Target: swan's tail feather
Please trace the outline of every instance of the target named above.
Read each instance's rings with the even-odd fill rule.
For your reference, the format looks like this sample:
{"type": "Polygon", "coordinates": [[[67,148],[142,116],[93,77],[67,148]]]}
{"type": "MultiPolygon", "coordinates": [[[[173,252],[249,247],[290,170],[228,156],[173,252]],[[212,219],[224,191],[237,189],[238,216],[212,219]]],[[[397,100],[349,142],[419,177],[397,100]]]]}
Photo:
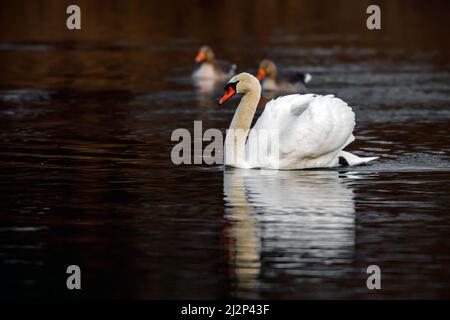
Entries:
{"type": "Polygon", "coordinates": [[[348,166],[352,166],[364,164],[377,159],[380,157],[359,157],[351,153],[345,151],[341,151],[339,154],[339,162],[341,165],[348,166]]]}

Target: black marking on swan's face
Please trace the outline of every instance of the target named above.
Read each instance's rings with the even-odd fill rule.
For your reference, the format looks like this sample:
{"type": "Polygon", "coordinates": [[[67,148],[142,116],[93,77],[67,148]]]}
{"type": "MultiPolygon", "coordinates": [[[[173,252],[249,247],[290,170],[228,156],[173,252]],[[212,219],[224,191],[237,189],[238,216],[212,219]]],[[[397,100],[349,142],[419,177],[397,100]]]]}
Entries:
{"type": "Polygon", "coordinates": [[[239,81],[235,81],[237,82],[232,82],[227,84],[224,89],[225,89],[225,93],[221,99],[219,100],[219,104],[222,104],[228,100],[237,93],[237,85],[239,81]]]}
{"type": "Polygon", "coordinates": [[[237,85],[239,81],[235,81],[237,82],[232,82],[227,84],[224,88],[224,90],[227,92],[231,87],[236,93],[237,91],[237,85]]]}

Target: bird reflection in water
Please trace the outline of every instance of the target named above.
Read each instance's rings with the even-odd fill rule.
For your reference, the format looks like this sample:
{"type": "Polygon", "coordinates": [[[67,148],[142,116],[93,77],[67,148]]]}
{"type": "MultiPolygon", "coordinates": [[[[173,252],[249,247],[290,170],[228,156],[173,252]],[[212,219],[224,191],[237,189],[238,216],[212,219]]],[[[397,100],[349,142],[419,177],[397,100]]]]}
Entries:
{"type": "Polygon", "coordinates": [[[232,169],[227,168],[224,173],[224,199],[226,204],[225,217],[226,222],[225,235],[229,270],[232,286],[230,290],[235,297],[244,298],[259,298],[259,288],[268,278],[288,276],[298,279],[305,276],[318,278],[338,276],[347,270],[344,266],[352,263],[355,239],[355,210],[353,190],[349,187],[347,181],[355,177],[333,170],[287,171],[252,170],[232,169]]]}
{"type": "Polygon", "coordinates": [[[214,97],[215,92],[218,91],[222,91],[225,84],[223,81],[220,81],[212,79],[205,78],[205,79],[201,78],[199,79],[193,79],[194,86],[196,90],[197,96],[202,97],[207,97],[211,98],[214,97]]]}
{"type": "Polygon", "coordinates": [[[223,92],[224,82],[212,79],[205,79],[201,78],[199,79],[193,79],[193,84],[195,89],[196,95],[196,101],[199,106],[207,108],[211,107],[211,103],[216,103],[217,97],[223,92]]]}

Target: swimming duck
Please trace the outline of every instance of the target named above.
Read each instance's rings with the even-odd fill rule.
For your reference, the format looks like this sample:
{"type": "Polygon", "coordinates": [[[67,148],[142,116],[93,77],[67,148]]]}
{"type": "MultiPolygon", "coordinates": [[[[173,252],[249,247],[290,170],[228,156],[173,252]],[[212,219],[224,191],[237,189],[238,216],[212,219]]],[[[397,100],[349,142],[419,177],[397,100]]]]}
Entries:
{"type": "Polygon", "coordinates": [[[278,74],[276,66],[274,62],[268,59],[265,59],[261,61],[257,75],[257,79],[262,80],[262,89],[269,91],[279,91],[288,93],[297,93],[306,92],[306,88],[305,84],[309,82],[312,78],[309,73],[291,72],[285,72],[282,74],[278,74]]]}
{"type": "Polygon", "coordinates": [[[236,69],[236,65],[225,61],[216,59],[213,50],[208,46],[202,46],[199,50],[195,60],[198,64],[192,75],[193,78],[198,79],[209,79],[217,81],[226,81],[234,75],[236,69]]]}

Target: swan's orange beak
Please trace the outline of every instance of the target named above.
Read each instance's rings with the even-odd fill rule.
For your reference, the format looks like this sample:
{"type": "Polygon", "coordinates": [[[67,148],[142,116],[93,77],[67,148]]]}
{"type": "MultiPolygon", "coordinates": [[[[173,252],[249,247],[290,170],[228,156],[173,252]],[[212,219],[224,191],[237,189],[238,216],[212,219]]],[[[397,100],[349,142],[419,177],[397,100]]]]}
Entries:
{"type": "Polygon", "coordinates": [[[228,87],[227,91],[226,92],[221,99],[220,98],[219,104],[222,104],[232,97],[232,96],[236,94],[236,90],[232,87],[228,87]]]}
{"type": "Polygon", "coordinates": [[[261,68],[261,70],[260,68],[257,74],[257,78],[258,80],[262,80],[265,76],[266,75],[266,71],[265,70],[261,68]]]}
{"type": "Polygon", "coordinates": [[[206,56],[204,52],[202,50],[201,53],[200,51],[196,57],[195,61],[197,62],[201,62],[206,60],[206,56]]]}

